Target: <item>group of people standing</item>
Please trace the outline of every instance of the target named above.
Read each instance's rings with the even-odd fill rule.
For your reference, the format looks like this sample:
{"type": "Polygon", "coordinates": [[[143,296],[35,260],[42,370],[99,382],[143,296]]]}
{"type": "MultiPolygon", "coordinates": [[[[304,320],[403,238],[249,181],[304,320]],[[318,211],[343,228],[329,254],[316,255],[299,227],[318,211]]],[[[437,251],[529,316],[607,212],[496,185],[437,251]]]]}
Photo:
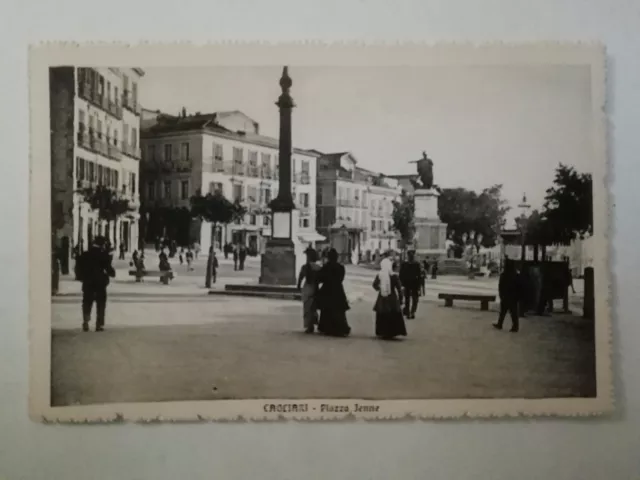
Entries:
{"type": "MultiPolygon", "coordinates": [[[[338,253],[332,247],[323,258],[322,264],[318,263],[318,253],[312,249],[306,250],[307,262],[302,266],[298,279],[298,286],[302,294],[304,327],[306,333],[314,333],[315,329],[320,333],[332,336],[348,336],[351,330],[345,314],[350,308],[343,284],[345,276],[345,267],[338,262],[338,253]]],[[[400,267],[389,254],[385,256],[380,263],[380,269],[373,283],[373,288],[379,293],[373,308],[375,315],[375,332],[377,337],[388,340],[407,334],[404,318],[414,319],[418,305],[418,300],[422,293],[424,278],[424,274],[421,264],[415,260],[415,252],[409,252],[407,260],[400,267]]]]}

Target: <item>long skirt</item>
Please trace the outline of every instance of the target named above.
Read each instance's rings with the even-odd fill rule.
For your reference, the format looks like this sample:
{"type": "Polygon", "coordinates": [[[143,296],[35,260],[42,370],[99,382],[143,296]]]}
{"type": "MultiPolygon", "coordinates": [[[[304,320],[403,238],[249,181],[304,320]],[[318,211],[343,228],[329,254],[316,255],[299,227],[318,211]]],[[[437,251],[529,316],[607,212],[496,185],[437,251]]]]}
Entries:
{"type": "Polygon", "coordinates": [[[346,317],[346,310],[329,307],[321,309],[320,319],[318,325],[318,331],[327,335],[334,336],[347,336],[350,334],[351,330],[346,317]]]}
{"type": "Polygon", "coordinates": [[[306,290],[304,286],[302,290],[303,314],[304,329],[313,329],[318,322],[317,308],[316,307],[315,290],[306,290]]]}
{"type": "Polygon", "coordinates": [[[401,312],[386,312],[382,313],[376,313],[376,325],[375,330],[376,336],[384,338],[393,338],[399,336],[406,336],[407,332],[403,316],[401,312]]]}

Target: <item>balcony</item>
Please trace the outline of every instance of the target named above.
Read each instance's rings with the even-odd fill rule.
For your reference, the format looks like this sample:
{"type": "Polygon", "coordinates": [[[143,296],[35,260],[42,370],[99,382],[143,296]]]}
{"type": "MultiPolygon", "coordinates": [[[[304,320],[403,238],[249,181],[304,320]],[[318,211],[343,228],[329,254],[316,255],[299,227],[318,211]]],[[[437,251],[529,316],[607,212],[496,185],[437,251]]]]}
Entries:
{"type": "Polygon", "coordinates": [[[246,165],[242,163],[233,161],[231,165],[231,174],[233,175],[244,176],[246,172],[246,165]]]}
{"type": "Polygon", "coordinates": [[[141,114],[141,108],[136,99],[131,96],[129,90],[124,90],[122,96],[122,106],[126,109],[138,116],[141,114]]]}
{"type": "Polygon", "coordinates": [[[274,177],[274,173],[270,167],[262,167],[260,170],[260,178],[267,179],[273,179],[274,177]]]}
{"type": "Polygon", "coordinates": [[[136,159],[140,159],[141,157],[141,153],[140,148],[131,145],[123,142],[122,145],[122,153],[123,153],[128,156],[136,159]]]}
{"type": "Polygon", "coordinates": [[[120,161],[122,157],[122,153],[121,152],[118,148],[117,146],[112,144],[107,141],[107,154],[109,157],[114,159],[120,161]]]}
{"type": "Polygon", "coordinates": [[[122,119],[122,109],[118,103],[111,100],[109,100],[108,103],[108,111],[115,117],[119,119],[122,119]]]}
{"type": "Polygon", "coordinates": [[[260,177],[259,176],[260,170],[257,164],[248,164],[247,167],[246,171],[248,176],[256,178],[260,177]]]}
{"type": "Polygon", "coordinates": [[[311,183],[310,180],[311,180],[310,175],[311,174],[307,173],[304,172],[298,175],[299,178],[298,181],[303,185],[307,185],[311,183]]]}

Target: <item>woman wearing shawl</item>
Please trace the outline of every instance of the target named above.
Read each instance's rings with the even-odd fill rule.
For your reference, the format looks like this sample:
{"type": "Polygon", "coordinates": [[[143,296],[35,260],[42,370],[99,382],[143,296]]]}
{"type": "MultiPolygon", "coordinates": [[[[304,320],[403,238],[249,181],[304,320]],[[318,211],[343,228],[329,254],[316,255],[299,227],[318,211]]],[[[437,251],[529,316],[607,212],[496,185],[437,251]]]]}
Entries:
{"type": "Polygon", "coordinates": [[[380,271],[374,281],[373,286],[379,293],[373,310],[376,312],[376,323],[375,332],[377,336],[387,340],[400,336],[406,336],[407,333],[401,309],[400,300],[402,296],[401,284],[392,262],[389,258],[384,258],[380,264],[380,271]]]}
{"type": "Polygon", "coordinates": [[[322,267],[318,274],[318,282],[321,286],[317,294],[318,304],[320,311],[320,318],[318,326],[318,331],[327,335],[345,337],[349,335],[351,330],[346,318],[346,311],[350,309],[343,286],[343,282],[345,275],[345,267],[338,262],[338,252],[333,248],[327,253],[327,261],[322,267]]]}
{"type": "Polygon", "coordinates": [[[303,317],[305,333],[313,333],[317,322],[317,303],[316,299],[317,285],[317,278],[320,267],[317,263],[318,255],[314,249],[309,248],[305,251],[307,258],[307,263],[301,267],[298,279],[298,289],[301,289],[301,294],[303,305],[303,317]]]}

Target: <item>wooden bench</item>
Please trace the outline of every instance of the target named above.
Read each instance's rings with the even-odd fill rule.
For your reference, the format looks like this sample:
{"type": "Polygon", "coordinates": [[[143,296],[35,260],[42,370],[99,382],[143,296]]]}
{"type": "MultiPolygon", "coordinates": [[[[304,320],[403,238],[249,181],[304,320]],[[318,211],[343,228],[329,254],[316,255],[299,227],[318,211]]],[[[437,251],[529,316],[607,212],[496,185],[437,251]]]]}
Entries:
{"type": "Polygon", "coordinates": [[[453,307],[454,300],[475,301],[481,302],[481,310],[486,311],[489,309],[489,302],[494,302],[496,298],[494,295],[468,294],[440,293],[438,296],[439,299],[445,299],[445,307],[453,307]]]}
{"type": "Polygon", "coordinates": [[[130,270],[129,273],[130,276],[134,276],[136,278],[136,282],[141,282],[142,278],[145,277],[159,278],[161,283],[168,285],[170,281],[174,279],[175,275],[173,271],[152,271],[146,270],[144,271],[130,270]]]}

